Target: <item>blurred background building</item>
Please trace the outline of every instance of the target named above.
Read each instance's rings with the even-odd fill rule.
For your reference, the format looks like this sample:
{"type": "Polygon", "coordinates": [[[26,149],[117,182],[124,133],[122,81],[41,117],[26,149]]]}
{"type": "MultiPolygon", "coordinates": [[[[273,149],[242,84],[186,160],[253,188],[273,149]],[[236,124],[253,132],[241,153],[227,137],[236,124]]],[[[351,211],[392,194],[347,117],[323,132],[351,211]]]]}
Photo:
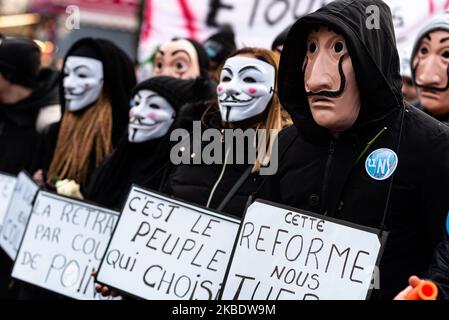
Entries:
{"type": "Polygon", "coordinates": [[[140,20],[143,1],[139,0],[0,0],[0,32],[6,36],[27,37],[34,39],[41,47],[43,53],[42,62],[44,66],[58,66],[61,58],[72,44],[80,38],[89,36],[94,37],[110,39],[128,53],[131,58],[135,60],[138,44],[140,20]]]}

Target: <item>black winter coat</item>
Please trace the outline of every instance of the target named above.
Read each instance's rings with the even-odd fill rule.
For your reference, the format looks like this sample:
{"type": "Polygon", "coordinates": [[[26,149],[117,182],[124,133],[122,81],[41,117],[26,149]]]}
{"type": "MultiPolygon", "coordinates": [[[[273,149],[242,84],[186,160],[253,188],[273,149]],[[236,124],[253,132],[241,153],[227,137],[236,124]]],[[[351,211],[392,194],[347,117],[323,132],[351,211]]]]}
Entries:
{"type": "Polygon", "coordinates": [[[281,58],[279,92],[282,104],[292,116],[295,125],[285,130],[281,135],[279,144],[280,156],[278,174],[267,179],[259,196],[268,200],[367,226],[389,230],[389,235],[380,265],[380,290],[375,290],[373,298],[391,299],[406,286],[408,277],[414,274],[423,276],[429,265],[433,251],[441,236],[445,218],[449,208],[449,131],[447,127],[415,108],[404,105],[401,92],[401,79],[399,73],[399,63],[390,11],[387,5],[377,0],[345,0],[335,2],[301,19],[292,27],[281,58]],[[308,26],[315,23],[328,25],[345,37],[356,75],[361,97],[361,111],[355,124],[336,138],[314,122],[304,91],[304,82],[300,64],[303,60],[308,26]],[[383,181],[373,180],[364,168],[367,157],[373,150],[387,148],[395,151],[398,156],[398,166],[393,176],[383,181]],[[374,4],[380,8],[380,29],[370,30],[364,27],[366,7],[374,4]],[[387,194],[392,183],[391,195],[387,194]]]}
{"type": "Polygon", "coordinates": [[[23,169],[33,173],[33,160],[42,136],[37,132],[36,123],[40,110],[44,107],[58,103],[58,73],[47,69],[40,72],[38,85],[29,97],[15,104],[0,105],[0,171],[16,175],[23,169]]]}
{"type": "Polygon", "coordinates": [[[169,134],[161,138],[140,143],[130,143],[125,135],[114,151],[97,171],[94,175],[84,195],[88,199],[107,207],[116,209],[120,209],[124,203],[131,187],[134,184],[155,190],[159,190],[164,174],[168,168],[170,151],[169,134]]]}
{"type": "Polygon", "coordinates": [[[432,262],[428,271],[425,276],[425,278],[432,280],[437,284],[439,290],[438,299],[445,300],[449,300],[449,237],[448,233],[449,231],[445,231],[443,239],[438,245],[433,257],[432,262]]]}

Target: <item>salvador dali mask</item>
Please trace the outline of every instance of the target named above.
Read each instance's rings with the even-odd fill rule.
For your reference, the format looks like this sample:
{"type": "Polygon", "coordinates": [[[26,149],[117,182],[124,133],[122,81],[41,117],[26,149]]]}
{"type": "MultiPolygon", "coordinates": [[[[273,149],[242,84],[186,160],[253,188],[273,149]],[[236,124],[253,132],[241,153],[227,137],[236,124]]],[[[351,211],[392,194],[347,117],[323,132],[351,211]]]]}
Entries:
{"type": "Polygon", "coordinates": [[[303,70],[305,90],[311,112],[316,123],[320,126],[328,129],[333,133],[339,133],[348,129],[354,124],[358,117],[360,109],[360,95],[351,59],[349,55],[344,37],[334,32],[327,27],[323,26],[310,31],[307,40],[307,45],[306,54],[303,64],[303,70]]]}
{"type": "Polygon", "coordinates": [[[64,73],[63,84],[66,103],[66,109],[71,112],[75,112],[85,108],[97,101],[102,91],[104,74],[103,73],[103,65],[101,61],[93,58],[73,56],[69,56],[64,66],[64,73]]]}
{"type": "Polygon", "coordinates": [[[413,76],[417,89],[420,102],[427,112],[435,116],[439,116],[449,113],[449,32],[440,30],[431,32],[422,38],[413,59],[413,76]]]}
{"type": "Polygon", "coordinates": [[[164,44],[159,48],[156,54],[153,72],[153,76],[169,76],[180,79],[197,79],[200,75],[200,69],[198,55],[193,45],[187,40],[182,39],[170,41],[164,44]]]}
{"type": "Polygon", "coordinates": [[[275,85],[275,68],[270,64],[259,59],[240,56],[236,56],[226,60],[225,64],[221,71],[220,80],[217,91],[221,116],[223,121],[228,122],[235,122],[249,119],[264,112],[273,96],[275,85]]]}
{"type": "Polygon", "coordinates": [[[150,90],[139,90],[133,97],[131,101],[130,120],[128,130],[128,141],[134,143],[139,143],[162,137],[167,134],[175,119],[176,112],[168,101],[157,93],[150,90]]]}

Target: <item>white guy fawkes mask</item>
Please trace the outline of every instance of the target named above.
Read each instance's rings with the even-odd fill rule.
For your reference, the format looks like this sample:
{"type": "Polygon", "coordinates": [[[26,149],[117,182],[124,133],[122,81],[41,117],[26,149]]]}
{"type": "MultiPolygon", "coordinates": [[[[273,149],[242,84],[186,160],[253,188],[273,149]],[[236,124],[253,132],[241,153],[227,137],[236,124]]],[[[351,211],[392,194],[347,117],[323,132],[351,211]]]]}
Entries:
{"type": "Polygon", "coordinates": [[[131,101],[130,119],[128,129],[128,141],[134,143],[139,143],[162,137],[167,134],[175,119],[176,112],[168,101],[157,93],[153,91],[144,89],[137,92],[133,97],[131,101]]]}
{"type": "Polygon", "coordinates": [[[71,112],[75,112],[85,108],[97,101],[102,91],[103,85],[103,65],[101,61],[93,58],[73,56],[69,56],[64,66],[64,76],[63,80],[64,92],[66,103],[66,109],[71,112]]]}
{"type": "Polygon", "coordinates": [[[275,84],[275,68],[270,64],[255,58],[238,56],[227,59],[227,60],[221,72],[220,78],[220,82],[217,88],[217,92],[219,101],[219,107],[223,121],[230,122],[242,121],[253,117],[262,113],[266,108],[273,95],[275,84]]]}

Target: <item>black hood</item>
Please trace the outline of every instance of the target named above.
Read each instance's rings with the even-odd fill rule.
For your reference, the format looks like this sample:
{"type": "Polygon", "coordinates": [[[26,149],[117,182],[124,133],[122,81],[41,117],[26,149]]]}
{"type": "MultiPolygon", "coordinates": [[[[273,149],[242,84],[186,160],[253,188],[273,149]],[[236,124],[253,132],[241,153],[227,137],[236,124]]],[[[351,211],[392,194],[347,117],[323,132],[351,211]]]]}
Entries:
{"type": "MultiPolygon", "coordinates": [[[[131,96],[131,92],[136,84],[136,78],[133,64],[127,54],[110,41],[102,39],[84,38],[75,43],[68,51],[64,58],[63,71],[67,58],[76,50],[83,46],[89,46],[95,50],[103,64],[104,76],[104,87],[111,103],[113,120],[113,131],[112,135],[114,144],[116,144],[127,127],[128,123],[129,103],[131,96]]],[[[65,104],[63,82],[63,77],[60,78],[60,98],[62,111],[65,111],[65,104]]]]}
{"type": "Polygon", "coordinates": [[[344,36],[355,72],[360,94],[362,107],[358,119],[350,131],[355,131],[368,124],[376,123],[400,108],[404,104],[401,91],[402,82],[399,69],[399,58],[396,46],[395,36],[390,8],[381,0],[337,0],[312,13],[301,18],[294,24],[289,32],[281,57],[279,76],[279,95],[281,103],[291,115],[295,125],[302,134],[313,140],[320,137],[330,137],[328,130],[317,125],[313,119],[304,90],[304,76],[301,69],[306,50],[306,42],[309,29],[313,26],[319,24],[325,25],[344,36]],[[379,8],[380,20],[379,18],[380,29],[367,29],[366,22],[370,16],[368,8],[371,4],[379,8]]]}
{"type": "Polygon", "coordinates": [[[29,97],[14,104],[0,104],[0,114],[19,127],[29,127],[36,126],[36,118],[41,108],[51,105],[55,105],[59,104],[58,88],[59,72],[49,69],[42,69],[38,75],[37,85],[29,97]]]}

